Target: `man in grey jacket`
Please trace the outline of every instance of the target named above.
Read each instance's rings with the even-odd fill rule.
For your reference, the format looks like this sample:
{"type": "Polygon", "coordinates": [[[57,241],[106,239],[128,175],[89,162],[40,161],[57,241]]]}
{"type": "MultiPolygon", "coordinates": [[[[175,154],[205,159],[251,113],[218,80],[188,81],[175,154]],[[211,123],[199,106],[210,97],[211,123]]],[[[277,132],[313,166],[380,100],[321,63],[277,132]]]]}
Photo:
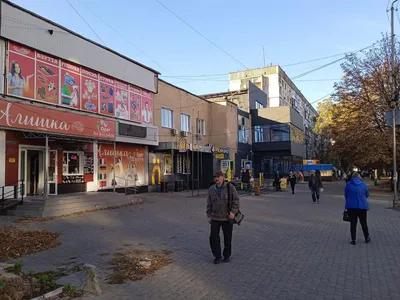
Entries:
{"type": "Polygon", "coordinates": [[[233,227],[233,223],[229,220],[233,220],[239,209],[239,197],[235,187],[231,184],[224,182],[224,175],[222,171],[217,171],[215,175],[215,185],[211,186],[208,192],[207,203],[207,212],[208,221],[211,225],[210,242],[211,249],[214,256],[214,264],[219,264],[222,260],[220,238],[220,228],[222,227],[224,238],[223,262],[229,262],[231,254],[231,246],[233,227]],[[230,191],[231,205],[229,205],[228,196],[228,187],[230,191]]]}

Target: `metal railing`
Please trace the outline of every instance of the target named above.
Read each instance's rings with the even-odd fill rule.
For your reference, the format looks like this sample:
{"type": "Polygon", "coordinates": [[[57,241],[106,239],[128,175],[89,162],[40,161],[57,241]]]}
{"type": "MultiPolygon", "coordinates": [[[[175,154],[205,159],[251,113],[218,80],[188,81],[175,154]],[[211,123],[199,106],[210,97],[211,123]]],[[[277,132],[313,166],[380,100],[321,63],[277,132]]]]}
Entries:
{"type": "MultiPolygon", "coordinates": [[[[130,190],[133,194],[134,196],[134,200],[136,198],[136,194],[138,193],[141,186],[141,184],[137,181],[133,179],[115,176],[115,179],[123,180],[124,181],[125,195],[130,195],[130,190]]],[[[116,186],[118,186],[117,184],[116,186]]]]}
{"type": "Polygon", "coordinates": [[[9,185],[0,187],[1,192],[1,196],[0,200],[1,204],[1,210],[4,211],[5,209],[5,204],[7,200],[15,200],[19,199],[19,194],[21,198],[21,199],[18,204],[18,205],[22,205],[24,200],[25,189],[24,182],[23,180],[19,180],[15,182],[14,182],[9,185]],[[13,189],[8,191],[4,191],[9,187],[13,187],[13,189]]]}

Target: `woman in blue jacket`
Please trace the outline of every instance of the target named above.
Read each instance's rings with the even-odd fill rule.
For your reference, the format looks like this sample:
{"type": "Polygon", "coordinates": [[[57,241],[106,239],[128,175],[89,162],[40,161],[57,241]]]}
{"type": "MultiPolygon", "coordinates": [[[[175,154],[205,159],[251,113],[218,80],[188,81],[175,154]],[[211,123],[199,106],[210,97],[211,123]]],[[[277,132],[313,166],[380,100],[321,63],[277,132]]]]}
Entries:
{"type": "Polygon", "coordinates": [[[369,243],[370,241],[369,233],[367,223],[367,212],[369,208],[368,200],[369,194],[367,186],[361,179],[360,173],[354,172],[351,179],[347,182],[345,190],[345,201],[346,199],[345,209],[347,209],[350,220],[351,244],[354,245],[356,244],[356,236],[357,222],[358,218],[360,221],[365,239],[365,243],[369,243]]]}

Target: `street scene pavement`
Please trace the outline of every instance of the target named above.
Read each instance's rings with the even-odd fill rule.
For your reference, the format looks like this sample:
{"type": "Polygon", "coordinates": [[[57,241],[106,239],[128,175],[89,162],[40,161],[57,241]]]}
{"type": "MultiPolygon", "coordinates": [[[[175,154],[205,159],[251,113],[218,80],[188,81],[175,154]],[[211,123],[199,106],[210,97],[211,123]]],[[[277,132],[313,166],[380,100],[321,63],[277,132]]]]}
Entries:
{"type": "Polygon", "coordinates": [[[89,299],[294,299],[400,299],[400,256],[399,221],[400,213],[387,208],[390,204],[391,198],[389,193],[377,190],[372,192],[368,220],[372,242],[365,245],[360,227],[357,233],[357,246],[349,245],[349,223],[342,221],[344,201],[343,192],[345,182],[325,183],[320,204],[313,204],[306,184],[298,184],[295,196],[288,191],[241,197],[241,208],[246,217],[242,224],[234,227],[232,261],[227,264],[214,265],[208,242],[209,228],[205,213],[206,200],[204,194],[199,197],[190,197],[191,193],[143,194],[144,204],[112,210],[106,210],[40,223],[25,223],[17,226],[30,229],[44,229],[61,233],[61,246],[39,253],[23,257],[24,268],[45,271],[74,262],[92,264],[99,268],[103,292],[101,296],[84,296],[89,299]],[[108,267],[112,254],[127,248],[150,250],[171,250],[172,263],[140,281],[118,285],[109,285],[104,282],[103,273],[108,267]]]}

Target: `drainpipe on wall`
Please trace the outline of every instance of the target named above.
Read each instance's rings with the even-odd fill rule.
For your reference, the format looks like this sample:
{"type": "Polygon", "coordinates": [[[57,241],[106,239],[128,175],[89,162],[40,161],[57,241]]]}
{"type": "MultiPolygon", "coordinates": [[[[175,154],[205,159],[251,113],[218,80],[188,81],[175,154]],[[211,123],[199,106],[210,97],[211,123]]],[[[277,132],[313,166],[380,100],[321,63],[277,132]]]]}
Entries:
{"type": "Polygon", "coordinates": [[[48,198],[49,191],[48,180],[49,159],[49,150],[48,135],[46,135],[45,138],[45,160],[44,181],[44,199],[47,200],[48,198]]]}
{"type": "Polygon", "coordinates": [[[115,194],[116,186],[115,173],[116,157],[116,143],[114,142],[113,164],[113,191],[115,194]]]}

